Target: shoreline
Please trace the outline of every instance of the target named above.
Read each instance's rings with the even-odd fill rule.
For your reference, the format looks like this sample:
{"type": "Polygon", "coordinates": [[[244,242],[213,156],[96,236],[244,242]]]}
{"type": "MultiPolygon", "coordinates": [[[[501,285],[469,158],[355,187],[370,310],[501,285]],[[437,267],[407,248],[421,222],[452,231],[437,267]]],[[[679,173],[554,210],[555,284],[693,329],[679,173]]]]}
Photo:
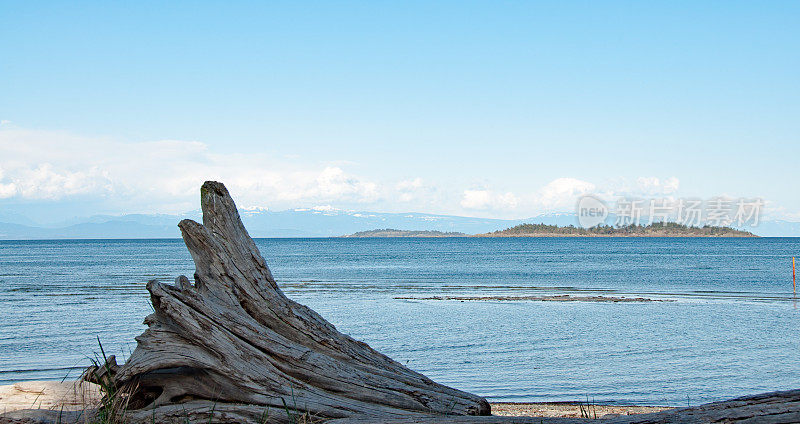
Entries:
{"type": "MultiPolygon", "coordinates": [[[[36,380],[24,381],[0,386],[0,421],[4,414],[15,412],[14,416],[34,416],[44,414],[48,411],[89,411],[99,404],[101,396],[97,385],[81,381],[36,380]]],[[[673,409],[672,407],[656,406],[603,404],[578,402],[490,402],[493,416],[559,418],[580,418],[583,411],[588,411],[597,418],[658,412],[673,409]]]]}

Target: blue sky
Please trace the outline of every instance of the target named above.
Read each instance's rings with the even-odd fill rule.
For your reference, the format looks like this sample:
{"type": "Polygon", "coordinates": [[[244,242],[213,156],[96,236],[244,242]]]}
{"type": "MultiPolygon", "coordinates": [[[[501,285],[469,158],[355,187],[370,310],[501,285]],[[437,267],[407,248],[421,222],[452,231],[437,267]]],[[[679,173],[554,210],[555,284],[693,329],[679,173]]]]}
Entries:
{"type": "Polygon", "coordinates": [[[764,197],[771,215],[800,221],[800,118],[800,2],[47,2],[5,1],[0,4],[0,120],[0,209],[44,220],[97,213],[178,212],[195,208],[199,183],[209,178],[225,181],[243,206],[279,209],[328,205],[355,210],[410,211],[521,218],[549,211],[572,209],[577,194],[592,191],[616,195],[695,197],[764,197]]]}

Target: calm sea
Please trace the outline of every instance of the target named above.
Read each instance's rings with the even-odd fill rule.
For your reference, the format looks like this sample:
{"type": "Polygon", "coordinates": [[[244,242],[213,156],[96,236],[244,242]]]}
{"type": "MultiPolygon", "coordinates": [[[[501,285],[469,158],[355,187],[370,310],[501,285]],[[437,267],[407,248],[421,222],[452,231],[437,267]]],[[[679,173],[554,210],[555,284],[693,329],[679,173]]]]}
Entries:
{"type": "MultiPolygon", "coordinates": [[[[286,295],[315,309],[343,331],[437,381],[500,401],[574,401],[588,398],[600,402],[676,405],[694,404],[760,392],[800,387],[800,311],[792,293],[791,256],[800,256],[800,239],[522,238],[447,238],[439,239],[260,239],[256,241],[286,295]],[[621,296],[642,296],[671,302],[631,303],[400,300],[396,297],[487,296],[500,294],[517,296],[552,294],[621,296]]],[[[75,378],[98,349],[97,336],[106,350],[124,359],[135,346],[134,337],[143,331],[142,319],[151,312],[144,283],[152,278],[171,281],[181,273],[191,277],[194,266],[181,240],[103,240],[95,241],[1,241],[0,250],[0,384],[23,380],[75,378]]]]}

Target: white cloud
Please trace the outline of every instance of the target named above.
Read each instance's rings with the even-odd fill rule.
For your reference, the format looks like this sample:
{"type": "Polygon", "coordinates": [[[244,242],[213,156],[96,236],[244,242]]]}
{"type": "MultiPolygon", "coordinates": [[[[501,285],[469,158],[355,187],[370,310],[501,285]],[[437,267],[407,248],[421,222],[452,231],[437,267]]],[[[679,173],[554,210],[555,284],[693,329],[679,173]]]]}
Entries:
{"type": "Polygon", "coordinates": [[[235,153],[215,153],[206,144],[196,141],[164,140],[130,143],[104,137],[83,137],[63,132],[28,130],[4,123],[0,128],[0,197],[7,205],[16,200],[50,201],[73,200],[82,206],[85,200],[100,200],[107,210],[123,212],[178,213],[196,209],[198,190],[203,181],[212,179],[224,182],[240,205],[246,205],[252,214],[269,209],[299,208],[320,213],[333,213],[335,207],[347,210],[387,210],[481,215],[514,218],[547,211],[573,212],[578,196],[591,193],[611,202],[619,197],[657,198],[677,195],[681,184],[677,177],[653,177],[623,178],[599,183],[568,177],[554,179],[540,188],[517,185],[495,190],[486,188],[479,182],[469,188],[459,181],[444,184],[415,176],[400,180],[384,180],[382,184],[349,171],[353,166],[348,162],[310,163],[292,155],[281,154],[274,157],[263,152],[235,153]]]}
{"type": "Polygon", "coordinates": [[[395,187],[399,194],[398,199],[403,202],[409,202],[416,199],[430,190],[424,186],[423,178],[417,177],[415,178],[401,181],[397,183],[395,187]]]}
{"type": "Polygon", "coordinates": [[[557,208],[574,207],[578,197],[595,191],[597,187],[592,183],[573,178],[559,178],[552,181],[540,189],[536,197],[536,203],[548,209],[557,208]]]}
{"type": "Polygon", "coordinates": [[[517,197],[512,192],[502,193],[496,193],[490,190],[480,189],[474,190],[464,190],[460,204],[463,208],[475,210],[504,210],[516,208],[518,203],[517,197]]]}
{"type": "MultiPolygon", "coordinates": [[[[0,183],[0,199],[11,197],[15,195],[17,190],[16,186],[13,182],[11,183],[5,183],[7,184],[0,183]]],[[[1,166],[0,168],[0,182],[3,181],[4,176],[4,172],[1,166]]]]}
{"type": "Polygon", "coordinates": [[[795,212],[787,210],[785,207],[779,206],[774,205],[774,202],[765,201],[765,205],[762,214],[762,218],[774,219],[778,219],[790,221],[795,222],[800,222],[800,212],[795,212]]]}
{"type": "Polygon", "coordinates": [[[636,188],[638,192],[647,195],[667,195],[675,193],[679,187],[679,180],[675,177],[666,178],[662,180],[656,177],[639,177],[637,180],[637,186],[636,188]]]}
{"type": "Polygon", "coordinates": [[[419,188],[423,187],[423,179],[419,177],[407,180],[401,181],[397,183],[396,188],[400,191],[412,191],[419,188]]]}
{"type": "Polygon", "coordinates": [[[66,196],[71,196],[91,193],[96,194],[106,194],[112,190],[111,183],[106,172],[101,170],[96,167],[92,167],[85,171],[77,171],[55,170],[51,164],[45,163],[26,173],[23,178],[18,178],[16,183],[20,197],[56,200],[66,196]]]}
{"type": "Polygon", "coordinates": [[[677,177],[662,178],[652,177],[641,177],[633,179],[618,179],[602,184],[596,184],[591,182],[569,177],[554,179],[537,191],[531,198],[531,202],[524,203],[532,208],[547,211],[557,211],[570,212],[574,210],[578,198],[587,194],[592,194],[600,197],[608,201],[613,201],[620,197],[655,198],[672,195],[678,191],[680,183],[677,177]]]}
{"type": "Polygon", "coordinates": [[[303,195],[307,197],[335,199],[353,195],[368,201],[373,200],[377,197],[377,184],[370,182],[362,181],[355,177],[347,174],[340,168],[336,167],[326,167],[316,178],[316,184],[311,186],[303,195]]]}
{"type": "Polygon", "coordinates": [[[180,212],[195,208],[198,187],[207,179],[222,180],[242,204],[260,207],[276,204],[291,206],[333,201],[358,203],[373,202],[379,198],[379,185],[351,174],[338,166],[309,164],[300,162],[290,163],[283,157],[276,159],[262,153],[243,154],[211,152],[206,144],[194,141],[166,140],[130,143],[104,138],[81,137],[62,132],[27,130],[11,126],[0,130],[0,198],[14,198],[36,200],[54,200],[83,195],[88,195],[112,200],[124,206],[127,211],[136,210],[156,212],[180,212]]]}
{"type": "Polygon", "coordinates": [[[670,196],[676,193],[680,187],[680,180],[676,177],[661,178],[650,176],[644,176],[633,179],[625,178],[619,178],[606,182],[599,190],[608,197],[633,197],[648,198],[666,196],[670,196]]]}
{"type": "Polygon", "coordinates": [[[15,183],[11,182],[12,183],[0,183],[0,199],[9,198],[14,196],[17,192],[17,188],[15,183]]]}

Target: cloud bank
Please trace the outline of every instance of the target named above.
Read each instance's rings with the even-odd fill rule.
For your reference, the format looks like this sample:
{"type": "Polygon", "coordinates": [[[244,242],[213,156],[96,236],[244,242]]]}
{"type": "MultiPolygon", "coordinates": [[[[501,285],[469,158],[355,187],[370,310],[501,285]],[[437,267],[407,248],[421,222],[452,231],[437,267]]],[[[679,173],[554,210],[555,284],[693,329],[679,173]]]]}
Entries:
{"type": "MultiPolygon", "coordinates": [[[[83,214],[91,214],[95,205],[105,205],[105,213],[181,213],[196,209],[197,190],[203,181],[211,179],[223,181],[237,199],[239,205],[250,211],[321,207],[367,211],[396,212],[425,212],[501,218],[525,218],[548,212],[572,212],[579,197],[590,193],[610,201],[622,196],[646,198],[671,197],[679,194],[679,178],[646,176],[595,182],[567,176],[556,178],[538,187],[506,187],[466,180],[446,183],[416,176],[392,180],[379,175],[365,176],[351,170],[358,167],[348,162],[319,163],[304,161],[302,156],[273,155],[263,152],[247,153],[220,153],[197,141],[167,140],[127,142],[105,137],[85,137],[63,132],[35,130],[16,127],[6,122],[0,125],[0,206],[19,204],[60,205],[66,202],[92,203],[83,214]]],[[[782,216],[791,216],[790,211],[781,211],[782,216]]]]}
{"type": "Polygon", "coordinates": [[[142,210],[158,212],[179,212],[194,208],[197,189],[202,182],[209,179],[224,181],[231,191],[236,194],[243,206],[266,206],[265,202],[280,204],[295,204],[319,202],[334,202],[367,203],[376,201],[380,196],[376,183],[346,172],[341,167],[328,164],[291,164],[284,158],[280,160],[265,154],[214,153],[203,143],[192,141],[167,140],[131,143],[105,138],[80,137],[60,132],[28,130],[17,128],[0,128],[0,199],[13,199],[35,201],[54,201],[78,197],[102,198],[129,208],[139,204],[142,210]]]}

